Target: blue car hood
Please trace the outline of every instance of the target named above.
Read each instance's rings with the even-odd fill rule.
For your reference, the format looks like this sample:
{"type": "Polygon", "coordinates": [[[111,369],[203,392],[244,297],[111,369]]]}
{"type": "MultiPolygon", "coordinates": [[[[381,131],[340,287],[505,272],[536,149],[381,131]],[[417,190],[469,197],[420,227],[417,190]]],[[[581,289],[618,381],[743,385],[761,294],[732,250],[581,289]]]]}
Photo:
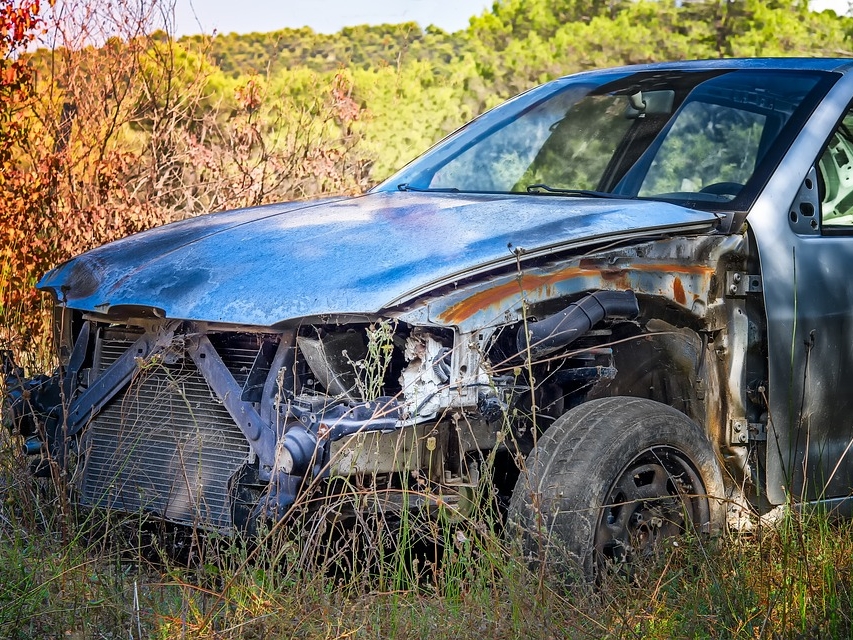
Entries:
{"type": "Polygon", "coordinates": [[[166,317],[269,327],[296,318],[331,314],[374,314],[464,277],[515,263],[514,249],[523,249],[525,258],[577,247],[614,237],[631,237],[655,232],[708,231],[717,219],[712,214],[658,202],[567,198],[554,196],[377,192],[353,198],[272,205],[202,216],[140,233],[101,247],[66,262],[45,275],[37,286],[71,308],[104,313],[129,305],[154,308],[166,317]]]}

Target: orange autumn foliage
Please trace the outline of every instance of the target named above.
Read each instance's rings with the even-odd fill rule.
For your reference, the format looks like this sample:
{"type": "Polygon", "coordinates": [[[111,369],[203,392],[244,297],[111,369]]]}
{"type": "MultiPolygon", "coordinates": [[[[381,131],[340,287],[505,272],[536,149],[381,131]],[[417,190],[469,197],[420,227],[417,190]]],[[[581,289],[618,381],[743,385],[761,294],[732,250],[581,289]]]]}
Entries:
{"type": "Polygon", "coordinates": [[[106,0],[74,0],[78,9],[50,15],[49,20],[69,19],[73,24],[43,24],[38,0],[28,0],[3,14],[2,36],[2,77],[7,77],[0,110],[0,348],[28,349],[34,339],[44,340],[48,302],[33,287],[48,269],[93,247],[166,222],[223,209],[305,197],[358,192],[367,187],[368,161],[352,152],[360,137],[351,125],[363,116],[363,109],[352,97],[352,82],[342,72],[327,82],[318,80],[316,91],[306,103],[278,94],[270,95],[261,77],[253,76],[237,85],[229,102],[210,101],[208,79],[214,68],[204,49],[190,50],[150,29],[143,16],[134,24],[131,4],[106,0]],[[115,11],[113,24],[128,30],[105,39],[100,47],[90,44],[104,34],[91,33],[95,8],[115,11]],[[63,38],[49,49],[27,52],[35,36],[48,26],[63,38]]]}

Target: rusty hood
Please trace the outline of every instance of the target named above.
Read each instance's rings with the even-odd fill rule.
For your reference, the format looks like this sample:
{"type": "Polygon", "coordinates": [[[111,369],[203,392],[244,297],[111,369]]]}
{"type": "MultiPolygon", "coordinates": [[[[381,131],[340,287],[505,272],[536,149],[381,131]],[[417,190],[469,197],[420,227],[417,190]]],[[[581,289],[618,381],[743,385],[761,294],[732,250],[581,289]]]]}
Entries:
{"type": "Polygon", "coordinates": [[[106,245],[71,260],[48,272],[37,285],[71,308],[102,313],[137,307],[173,318],[271,327],[295,318],[339,314],[374,314],[462,278],[514,264],[517,249],[524,258],[576,248],[616,237],[627,238],[655,233],[700,232],[714,228],[715,215],[660,202],[571,198],[551,196],[376,192],[362,196],[338,200],[272,205],[208,215],[153,229],[106,245]]]}

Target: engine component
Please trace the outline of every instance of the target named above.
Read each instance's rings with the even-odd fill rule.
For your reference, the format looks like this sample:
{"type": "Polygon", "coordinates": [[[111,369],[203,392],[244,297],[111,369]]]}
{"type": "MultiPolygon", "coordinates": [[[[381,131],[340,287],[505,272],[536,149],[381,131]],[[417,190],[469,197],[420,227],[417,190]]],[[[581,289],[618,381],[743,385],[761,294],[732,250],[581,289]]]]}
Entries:
{"type": "Polygon", "coordinates": [[[566,308],[542,321],[530,322],[519,330],[516,342],[519,353],[534,358],[544,356],[566,347],[602,320],[608,317],[617,316],[635,318],[639,312],[637,299],[633,291],[597,291],[571,304],[566,308]]]}

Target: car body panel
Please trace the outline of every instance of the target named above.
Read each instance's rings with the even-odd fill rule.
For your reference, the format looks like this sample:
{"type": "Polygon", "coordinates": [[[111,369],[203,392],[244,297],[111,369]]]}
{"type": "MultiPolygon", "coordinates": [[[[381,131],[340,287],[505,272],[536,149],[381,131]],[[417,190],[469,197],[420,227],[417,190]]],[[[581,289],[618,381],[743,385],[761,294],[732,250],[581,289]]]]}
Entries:
{"type": "Polygon", "coordinates": [[[520,321],[523,316],[525,304],[530,306],[556,299],[569,299],[588,290],[628,290],[661,297],[697,318],[706,318],[708,308],[716,301],[708,295],[713,291],[712,280],[716,271],[716,260],[740,247],[740,237],[711,234],[701,234],[697,237],[670,239],[666,241],[655,239],[639,244],[637,239],[626,249],[610,248],[597,255],[592,254],[573,260],[554,262],[503,274],[459,288],[429,303],[429,319],[435,323],[457,326],[466,331],[520,321]],[[687,254],[695,257],[689,262],[683,258],[687,254]]]}
{"type": "Polygon", "coordinates": [[[746,221],[754,234],[760,258],[765,306],[768,321],[769,391],[768,498],[774,503],[782,503],[790,492],[797,498],[815,498],[845,494],[853,484],[853,396],[845,386],[853,377],[853,279],[846,277],[853,262],[853,237],[822,236],[819,228],[807,234],[800,233],[789,221],[790,208],[828,138],[853,98],[853,75],[847,74],[825,97],[774,174],[746,221]]]}
{"type": "Polygon", "coordinates": [[[429,194],[395,192],[373,194],[301,208],[295,207],[279,211],[273,206],[227,214],[221,223],[216,213],[208,217],[209,226],[196,221],[189,227],[180,224],[133,236],[87,253],[46,274],[38,288],[51,291],[71,308],[104,313],[121,306],[150,307],[169,318],[265,326],[273,326],[295,318],[340,314],[373,314],[441,284],[469,275],[474,270],[515,264],[514,248],[523,248],[527,256],[598,242],[614,234],[629,235],[710,229],[719,220],[715,215],[660,202],[496,195],[429,194]]]}

